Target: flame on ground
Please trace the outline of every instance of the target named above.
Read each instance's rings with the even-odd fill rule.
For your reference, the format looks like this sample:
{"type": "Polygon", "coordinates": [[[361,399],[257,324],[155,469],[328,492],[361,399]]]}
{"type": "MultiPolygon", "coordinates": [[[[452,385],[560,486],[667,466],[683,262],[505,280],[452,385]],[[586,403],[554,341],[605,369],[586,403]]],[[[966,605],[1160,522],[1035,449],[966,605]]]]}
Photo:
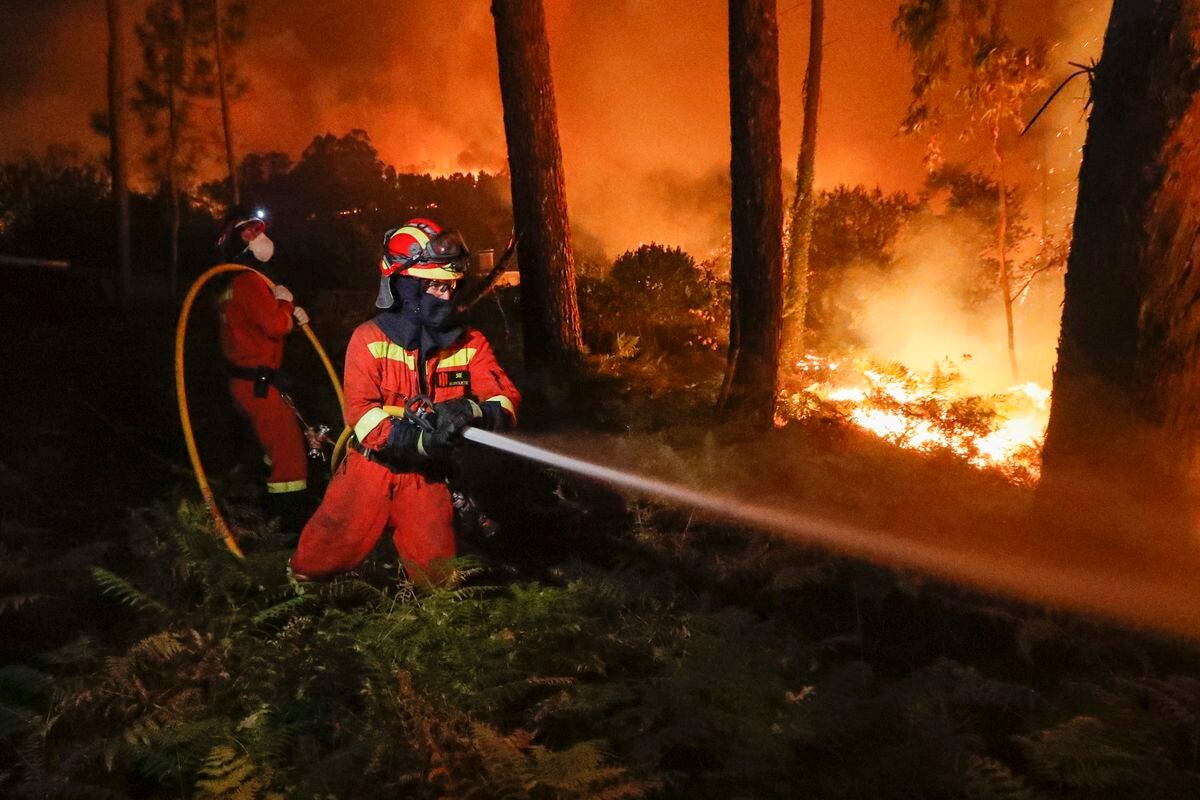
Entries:
{"type": "Polygon", "coordinates": [[[997,469],[1015,482],[1034,482],[1040,474],[1040,451],[1049,412],[1050,390],[1034,382],[1016,384],[999,394],[984,395],[970,390],[952,363],[938,364],[931,373],[919,373],[898,364],[859,359],[839,361],[809,354],[795,364],[804,387],[785,396],[787,417],[835,416],[901,447],[927,452],[952,452],[978,468],[997,469]]]}

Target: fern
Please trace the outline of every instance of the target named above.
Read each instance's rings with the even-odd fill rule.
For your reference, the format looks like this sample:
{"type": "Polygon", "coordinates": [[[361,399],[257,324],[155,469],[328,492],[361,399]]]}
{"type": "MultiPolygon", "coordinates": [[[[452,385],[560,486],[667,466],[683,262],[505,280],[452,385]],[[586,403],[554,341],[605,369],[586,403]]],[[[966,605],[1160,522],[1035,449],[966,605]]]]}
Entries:
{"type": "Polygon", "coordinates": [[[163,665],[185,650],[185,646],[181,643],[179,634],[171,631],[164,631],[146,637],[134,644],[127,652],[128,658],[159,666],[163,665]]]}
{"type": "Polygon", "coordinates": [[[1088,716],[1079,716],[1031,737],[1018,736],[1014,738],[1026,755],[1035,774],[1048,781],[1074,788],[1087,789],[1101,789],[1119,786],[1134,778],[1139,770],[1147,766],[1147,760],[1122,748],[1101,720],[1088,716]]]}
{"type": "Polygon", "coordinates": [[[165,614],[167,610],[161,603],[140,590],[127,580],[102,567],[93,567],[91,573],[95,581],[101,588],[102,594],[113,597],[123,604],[141,611],[158,614],[165,614]]]}
{"type": "Polygon", "coordinates": [[[263,796],[272,776],[271,770],[261,768],[245,753],[229,745],[218,745],[212,749],[205,761],[199,777],[195,785],[201,798],[227,798],[231,800],[254,800],[263,796]]]}
{"type": "Polygon", "coordinates": [[[1026,786],[1024,780],[1015,774],[1006,766],[997,760],[972,754],[969,758],[963,779],[962,791],[964,800],[1033,800],[1036,796],[1032,790],[1026,786]]]}

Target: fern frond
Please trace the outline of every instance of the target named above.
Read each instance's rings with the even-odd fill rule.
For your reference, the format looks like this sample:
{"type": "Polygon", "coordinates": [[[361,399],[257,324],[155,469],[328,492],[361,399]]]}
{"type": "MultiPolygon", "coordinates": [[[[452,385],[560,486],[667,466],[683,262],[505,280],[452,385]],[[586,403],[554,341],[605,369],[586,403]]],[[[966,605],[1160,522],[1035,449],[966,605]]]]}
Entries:
{"type": "Polygon", "coordinates": [[[1089,716],[1078,716],[1053,728],[1042,731],[1033,737],[1018,736],[1013,738],[1024,752],[1035,774],[1053,782],[1081,789],[1102,789],[1114,787],[1133,777],[1148,762],[1145,758],[1129,752],[1115,742],[1112,734],[1100,719],[1089,716]]]}
{"type": "Polygon", "coordinates": [[[141,611],[155,613],[166,613],[168,609],[164,605],[139,589],[125,579],[102,567],[93,567],[91,571],[94,580],[101,588],[102,595],[113,597],[123,604],[141,611]]]}
{"type": "Polygon", "coordinates": [[[962,789],[964,800],[1033,800],[1036,796],[1020,776],[1015,775],[1009,768],[997,760],[971,754],[968,760],[962,789]]]}
{"type": "Polygon", "coordinates": [[[185,650],[176,633],[169,631],[164,631],[146,637],[134,644],[127,652],[127,657],[134,660],[148,662],[155,664],[164,664],[185,650]]]}
{"type": "Polygon", "coordinates": [[[253,627],[261,627],[284,623],[294,615],[309,605],[309,598],[305,596],[294,596],[263,609],[250,618],[250,622],[253,627]]]}
{"type": "Polygon", "coordinates": [[[203,765],[200,776],[195,785],[202,798],[228,798],[228,800],[256,800],[270,780],[270,770],[262,770],[245,754],[228,745],[218,745],[211,750],[203,765]]]}

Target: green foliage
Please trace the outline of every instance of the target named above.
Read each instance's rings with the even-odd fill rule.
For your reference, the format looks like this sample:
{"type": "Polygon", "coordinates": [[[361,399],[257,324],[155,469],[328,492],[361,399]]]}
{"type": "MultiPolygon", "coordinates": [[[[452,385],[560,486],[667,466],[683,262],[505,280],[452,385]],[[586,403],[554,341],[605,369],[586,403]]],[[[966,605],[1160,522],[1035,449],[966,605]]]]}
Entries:
{"type": "Polygon", "coordinates": [[[967,136],[986,132],[989,138],[996,136],[1003,126],[1018,123],[1025,102],[1045,84],[1046,43],[1039,39],[1027,48],[1014,45],[1004,28],[1002,14],[1005,0],[901,0],[893,27],[901,43],[909,47],[913,60],[912,102],[901,128],[911,132],[931,132],[944,122],[948,111],[963,118],[967,136]]]}
{"type": "Polygon", "coordinates": [[[622,337],[635,337],[640,351],[667,354],[677,353],[686,348],[714,350],[727,334],[728,285],[717,279],[710,265],[698,265],[692,257],[680,248],[651,243],[617,256],[606,279],[586,278],[580,282],[581,311],[589,344],[596,352],[618,352],[622,337]]]}
{"type": "MultiPolygon", "coordinates": [[[[489,586],[486,571],[467,561],[438,589],[352,576],[324,583],[288,583],[279,553],[252,552],[246,562],[225,557],[196,505],[140,513],[128,578],[102,567],[92,571],[101,590],[131,613],[117,636],[71,642],[39,660],[43,666],[0,669],[0,745],[20,755],[0,770],[0,792],[17,797],[96,796],[238,798],[317,797],[479,797],[566,798],[686,797],[971,798],[1001,800],[1032,798],[1185,797],[1199,782],[1200,681],[1183,675],[1111,672],[1112,655],[1085,655],[1096,633],[1068,622],[1009,608],[966,611],[943,598],[932,604],[938,624],[912,612],[930,599],[925,589],[733,532],[680,523],[666,510],[638,507],[635,526],[611,542],[627,554],[617,565],[561,563],[540,579],[489,586]],[[1003,659],[948,657],[920,639],[962,627],[963,615],[983,619],[1003,659]],[[903,628],[890,646],[867,625],[833,621],[851,583],[859,615],[890,607],[889,623],[903,628]],[[1104,663],[1103,678],[1060,684],[1062,660],[1104,663]]],[[[982,640],[967,636],[966,655],[982,640]]]]}

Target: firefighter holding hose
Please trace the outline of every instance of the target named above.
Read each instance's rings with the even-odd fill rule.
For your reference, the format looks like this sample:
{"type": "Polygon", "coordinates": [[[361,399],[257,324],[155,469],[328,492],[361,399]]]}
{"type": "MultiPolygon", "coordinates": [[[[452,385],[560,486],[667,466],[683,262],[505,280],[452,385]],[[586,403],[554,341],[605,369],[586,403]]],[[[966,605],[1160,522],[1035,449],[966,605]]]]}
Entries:
{"type": "MultiPolygon", "coordinates": [[[[230,378],[229,388],[237,413],[249,422],[270,466],[263,509],[268,517],[279,517],[281,531],[294,542],[310,510],[307,488],[308,465],[305,441],[294,411],[285,395],[287,382],[281,368],[286,337],[298,326],[310,321],[304,309],[294,304],[294,297],[286,286],[277,283],[273,288],[256,273],[244,270],[232,278],[220,299],[220,340],[230,378]]],[[[242,264],[269,275],[275,243],[267,236],[264,215],[237,206],[228,214],[217,244],[219,263],[242,264]]]]}
{"type": "Polygon", "coordinates": [[[467,425],[502,431],[514,426],[520,395],[499,364],[485,336],[456,318],[454,300],[469,253],[460,234],[420,217],[388,231],[384,237],[377,315],[354,330],[347,349],[344,380],[346,424],[354,431],[350,451],[331,480],[322,503],[304,529],[290,567],[298,578],[318,578],[357,568],[389,526],[397,553],[413,580],[426,581],[438,578],[437,561],[456,556],[451,494],[445,482],[453,454],[467,425]]]}

